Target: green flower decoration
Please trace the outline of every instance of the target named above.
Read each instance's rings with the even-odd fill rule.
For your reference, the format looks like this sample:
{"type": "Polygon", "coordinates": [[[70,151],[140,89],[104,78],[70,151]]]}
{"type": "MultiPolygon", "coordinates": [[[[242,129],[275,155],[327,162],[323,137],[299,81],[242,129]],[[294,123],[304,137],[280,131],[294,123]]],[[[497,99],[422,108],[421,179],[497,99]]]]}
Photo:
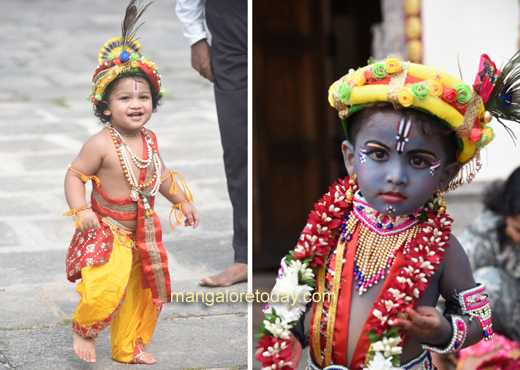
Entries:
{"type": "Polygon", "coordinates": [[[130,55],[130,59],[133,61],[137,61],[139,58],[139,57],[138,53],[133,53],[130,55]]]}
{"type": "Polygon", "coordinates": [[[102,99],[102,95],[100,94],[96,94],[95,97],[98,101],[101,101],[102,99]]]}
{"type": "Polygon", "coordinates": [[[165,96],[166,90],[163,88],[161,88],[159,91],[159,95],[163,96],[164,94],[165,96]]]}
{"type": "Polygon", "coordinates": [[[107,59],[110,61],[112,61],[116,58],[115,57],[113,53],[109,53],[107,57],[107,59]]]}
{"type": "Polygon", "coordinates": [[[350,97],[352,88],[345,83],[344,83],[340,85],[338,89],[338,96],[341,101],[345,101],[346,100],[350,97]]]}
{"type": "Polygon", "coordinates": [[[412,93],[413,97],[419,99],[423,99],[427,97],[428,95],[428,88],[426,84],[422,82],[417,83],[413,84],[412,89],[412,93]]]}
{"type": "Polygon", "coordinates": [[[455,88],[457,92],[457,101],[462,104],[467,103],[471,98],[471,87],[468,85],[464,84],[460,84],[455,87],[455,88]]]}
{"type": "Polygon", "coordinates": [[[484,134],[483,134],[481,139],[477,144],[477,146],[482,147],[483,147],[489,142],[489,138],[488,135],[484,134]]]}
{"type": "Polygon", "coordinates": [[[385,77],[386,77],[387,73],[384,63],[377,63],[373,65],[373,74],[377,79],[381,79],[385,77]]]}

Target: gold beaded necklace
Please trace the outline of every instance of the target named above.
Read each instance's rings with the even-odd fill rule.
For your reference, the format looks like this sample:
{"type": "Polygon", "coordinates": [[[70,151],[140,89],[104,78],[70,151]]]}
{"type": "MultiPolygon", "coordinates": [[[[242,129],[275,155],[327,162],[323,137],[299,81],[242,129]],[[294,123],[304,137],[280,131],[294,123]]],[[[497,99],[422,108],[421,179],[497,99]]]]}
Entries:
{"type": "MultiPolygon", "coordinates": [[[[122,149],[123,141],[121,138],[117,137],[111,124],[109,124],[108,127],[113,141],[115,145],[122,168],[126,178],[132,189],[130,196],[134,201],[138,201],[140,194],[142,197],[142,190],[153,184],[157,177],[157,171],[155,171],[150,181],[149,181],[144,184],[138,184],[138,181],[133,181],[129,172],[129,171],[133,171],[132,168],[128,168],[123,158],[122,149]]],[[[153,141],[147,132],[142,127],[140,133],[140,134],[144,135],[152,148],[153,155],[157,155],[157,151],[154,145],[153,141]]]]}
{"type": "Polygon", "coordinates": [[[359,233],[355,257],[355,264],[354,275],[357,282],[356,289],[361,295],[386,276],[386,269],[392,266],[398,251],[403,247],[403,254],[406,248],[416,236],[419,231],[419,217],[421,209],[409,215],[393,217],[381,214],[370,207],[358,192],[353,200],[353,209],[345,228],[348,234],[352,235],[359,222],[359,233]]]}

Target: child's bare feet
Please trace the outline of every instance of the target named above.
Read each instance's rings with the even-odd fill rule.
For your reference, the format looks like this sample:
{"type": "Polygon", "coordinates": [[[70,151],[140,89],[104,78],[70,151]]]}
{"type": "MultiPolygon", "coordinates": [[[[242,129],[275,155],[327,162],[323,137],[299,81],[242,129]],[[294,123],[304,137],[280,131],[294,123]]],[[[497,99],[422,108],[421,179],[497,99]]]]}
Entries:
{"type": "Polygon", "coordinates": [[[155,363],[156,361],[156,359],[154,355],[150,353],[146,352],[144,355],[144,358],[143,363],[146,364],[151,365],[155,363]]]}
{"type": "Polygon", "coordinates": [[[237,262],[230,267],[224,271],[214,276],[205,278],[199,282],[200,285],[207,286],[215,286],[226,287],[239,282],[243,281],[247,281],[248,277],[248,273],[247,264],[237,262]]]}
{"type": "Polygon", "coordinates": [[[130,364],[146,364],[150,365],[155,364],[156,360],[155,356],[153,354],[146,352],[142,349],[140,354],[132,356],[132,360],[131,360],[130,364]]]}
{"type": "MultiPolygon", "coordinates": [[[[76,356],[86,362],[91,363],[96,363],[95,340],[92,338],[84,338],[74,333],[73,332],[74,342],[73,346],[76,356]]],[[[155,357],[152,361],[155,362],[155,357]]]]}

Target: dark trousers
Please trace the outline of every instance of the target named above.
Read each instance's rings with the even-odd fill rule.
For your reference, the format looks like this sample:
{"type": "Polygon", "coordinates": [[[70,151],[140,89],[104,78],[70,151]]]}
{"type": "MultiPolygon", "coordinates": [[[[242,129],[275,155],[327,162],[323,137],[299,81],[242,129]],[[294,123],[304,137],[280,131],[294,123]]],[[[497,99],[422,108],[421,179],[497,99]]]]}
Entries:
{"type": "Polygon", "coordinates": [[[247,205],[247,178],[248,174],[247,165],[247,98],[248,92],[247,75],[247,0],[207,0],[205,6],[207,27],[212,35],[211,52],[211,63],[215,78],[214,88],[218,119],[224,155],[224,162],[229,194],[233,208],[233,219],[234,227],[233,246],[235,253],[235,262],[247,263],[247,228],[248,224],[247,205]]]}

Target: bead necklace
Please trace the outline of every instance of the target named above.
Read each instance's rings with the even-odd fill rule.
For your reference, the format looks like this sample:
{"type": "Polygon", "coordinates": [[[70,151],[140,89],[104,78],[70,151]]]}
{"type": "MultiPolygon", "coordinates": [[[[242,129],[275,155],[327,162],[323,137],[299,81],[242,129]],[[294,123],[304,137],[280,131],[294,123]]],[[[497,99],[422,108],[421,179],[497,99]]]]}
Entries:
{"type": "Polygon", "coordinates": [[[153,168],[147,169],[154,171],[150,181],[143,184],[138,184],[138,179],[133,172],[130,161],[126,153],[125,148],[131,153],[128,146],[124,141],[119,132],[109,124],[108,128],[109,128],[112,139],[114,143],[126,178],[132,189],[130,195],[131,199],[135,201],[141,200],[145,209],[145,215],[147,216],[153,214],[153,211],[148,202],[150,198],[156,195],[162,182],[156,180],[157,178],[161,179],[162,169],[162,165],[156,149],[155,149],[153,141],[147,132],[142,127],[140,133],[144,137],[148,147],[149,159],[148,165],[142,167],[135,163],[140,168],[148,168],[153,162],[153,168]],[[153,186],[149,193],[145,194],[145,189],[153,184],[153,186]]]}
{"type": "Polygon", "coordinates": [[[386,269],[392,267],[399,249],[403,246],[403,254],[417,234],[419,227],[418,217],[422,209],[409,215],[393,217],[382,214],[371,208],[358,191],[354,196],[352,212],[346,215],[340,227],[342,233],[340,241],[350,240],[359,222],[359,234],[355,257],[354,280],[358,282],[355,288],[361,295],[386,276],[386,269]]]}
{"type": "MultiPolygon", "coordinates": [[[[141,169],[148,168],[149,166],[152,161],[152,147],[150,142],[150,138],[145,133],[147,150],[148,154],[148,159],[145,160],[140,158],[133,153],[128,145],[123,138],[121,132],[120,134],[117,130],[113,129],[116,134],[117,135],[118,135],[125,147],[131,156],[132,159],[136,166],[141,169]]],[[[140,133],[142,132],[144,131],[140,131],[140,133]]]]}

